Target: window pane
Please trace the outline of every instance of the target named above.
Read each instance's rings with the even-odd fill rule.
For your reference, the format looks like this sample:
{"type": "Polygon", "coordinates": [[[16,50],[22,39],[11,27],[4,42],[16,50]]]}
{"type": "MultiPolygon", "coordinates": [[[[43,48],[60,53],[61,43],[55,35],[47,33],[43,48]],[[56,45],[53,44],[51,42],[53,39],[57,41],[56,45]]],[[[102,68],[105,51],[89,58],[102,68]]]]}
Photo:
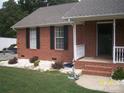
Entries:
{"type": "Polygon", "coordinates": [[[60,37],[64,37],[64,32],[63,28],[61,28],[60,33],[60,37]]]}
{"type": "Polygon", "coordinates": [[[59,49],[64,49],[64,38],[56,38],[56,48],[59,49]]]}
{"type": "Polygon", "coordinates": [[[59,31],[56,31],[56,37],[59,37],[59,31]]]}
{"type": "Polygon", "coordinates": [[[64,27],[62,26],[57,27],[55,29],[55,33],[56,45],[56,49],[64,49],[64,27]]]}
{"type": "Polygon", "coordinates": [[[30,49],[36,49],[36,28],[30,28],[30,49]]]}
{"type": "Polygon", "coordinates": [[[55,32],[56,30],[56,37],[64,37],[64,28],[62,27],[56,27],[55,32]]]}

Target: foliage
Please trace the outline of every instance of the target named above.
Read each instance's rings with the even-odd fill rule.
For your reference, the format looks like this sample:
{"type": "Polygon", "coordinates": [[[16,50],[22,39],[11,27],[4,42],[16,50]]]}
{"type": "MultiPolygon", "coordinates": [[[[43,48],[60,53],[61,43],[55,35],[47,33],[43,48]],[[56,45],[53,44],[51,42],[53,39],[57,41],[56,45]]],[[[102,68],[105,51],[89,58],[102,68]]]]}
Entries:
{"type": "Polygon", "coordinates": [[[100,91],[90,90],[79,86],[73,81],[68,79],[67,76],[67,75],[59,73],[60,72],[43,72],[27,70],[12,68],[10,68],[0,67],[0,93],[105,93],[100,91]]]}
{"type": "Polygon", "coordinates": [[[13,25],[18,21],[22,19],[23,17],[27,15],[28,14],[24,11],[22,11],[14,1],[15,0],[10,0],[8,1],[3,3],[3,7],[0,11],[0,36],[3,37],[16,37],[16,32],[12,29],[11,28],[12,24],[13,25]]]}
{"type": "Polygon", "coordinates": [[[29,59],[30,61],[30,63],[35,63],[35,60],[36,62],[39,58],[36,56],[33,57],[29,59]]]}
{"type": "Polygon", "coordinates": [[[122,67],[118,67],[114,72],[112,76],[113,79],[118,80],[123,80],[124,78],[124,69],[122,67]]]}
{"type": "Polygon", "coordinates": [[[17,58],[15,56],[14,58],[9,60],[8,63],[9,64],[14,64],[18,63],[17,58]]]}
{"type": "Polygon", "coordinates": [[[52,68],[55,69],[59,69],[63,68],[63,63],[61,62],[55,62],[55,64],[52,64],[52,68]]]}
{"type": "Polygon", "coordinates": [[[47,3],[46,1],[45,3],[46,0],[19,0],[18,3],[21,8],[25,11],[29,11],[27,12],[30,13],[34,11],[35,10],[40,7],[47,6],[48,3],[49,6],[54,5],[60,4],[73,2],[77,2],[79,0],[47,0],[47,3]]]}
{"type": "Polygon", "coordinates": [[[38,60],[34,62],[34,67],[40,66],[39,65],[40,60],[38,60]]]}
{"type": "Polygon", "coordinates": [[[78,0],[48,0],[48,4],[51,5],[55,5],[67,3],[74,2],[78,2],[78,0]]]}
{"type": "Polygon", "coordinates": [[[19,0],[18,3],[18,4],[23,11],[28,11],[26,12],[30,13],[37,9],[37,8],[45,6],[44,2],[42,1],[44,0],[19,0]]]}

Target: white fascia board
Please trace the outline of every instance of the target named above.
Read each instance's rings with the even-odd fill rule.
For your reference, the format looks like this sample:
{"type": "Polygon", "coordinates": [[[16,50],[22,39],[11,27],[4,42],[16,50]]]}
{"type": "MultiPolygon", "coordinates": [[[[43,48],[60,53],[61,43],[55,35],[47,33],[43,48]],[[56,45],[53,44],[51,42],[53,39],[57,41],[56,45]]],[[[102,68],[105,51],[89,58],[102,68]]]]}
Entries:
{"type": "Polygon", "coordinates": [[[29,27],[38,27],[36,26],[41,27],[45,27],[53,25],[53,26],[62,25],[70,25],[74,22],[71,21],[69,22],[64,22],[54,23],[50,23],[43,25],[45,24],[39,24],[41,25],[37,24],[35,25],[31,25],[27,26],[29,25],[25,26],[13,26],[10,28],[14,29],[17,29],[29,27]]]}
{"type": "Polygon", "coordinates": [[[99,15],[101,14],[94,15],[82,16],[78,16],[66,17],[62,17],[62,19],[73,19],[84,18],[97,17],[101,17],[114,16],[124,16],[124,13],[117,13],[113,14],[111,13],[109,14],[103,14],[99,15]]]}

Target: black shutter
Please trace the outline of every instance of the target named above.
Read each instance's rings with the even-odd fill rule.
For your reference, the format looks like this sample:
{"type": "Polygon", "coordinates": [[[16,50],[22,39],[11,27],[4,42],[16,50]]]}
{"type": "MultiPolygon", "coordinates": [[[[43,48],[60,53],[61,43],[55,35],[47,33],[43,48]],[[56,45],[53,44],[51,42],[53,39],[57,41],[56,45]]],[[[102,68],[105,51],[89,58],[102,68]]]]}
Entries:
{"type": "Polygon", "coordinates": [[[29,28],[26,28],[26,48],[30,48],[30,42],[29,38],[30,38],[29,28]]]}
{"type": "Polygon", "coordinates": [[[50,49],[54,49],[54,26],[51,26],[50,29],[50,49]]]}
{"type": "Polygon", "coordinates": [[[66,24],[64,27],[64,49],[67,50],[68,48],[68,26],[66,24]]]}
{"type": "Polygon", "coordinates": [[[37,46],[37,49],[40,49],[40,28],[38,26],[36,29],[36,34],[37,42],[36,40],[37,44],[36,42],[37,46]]]}

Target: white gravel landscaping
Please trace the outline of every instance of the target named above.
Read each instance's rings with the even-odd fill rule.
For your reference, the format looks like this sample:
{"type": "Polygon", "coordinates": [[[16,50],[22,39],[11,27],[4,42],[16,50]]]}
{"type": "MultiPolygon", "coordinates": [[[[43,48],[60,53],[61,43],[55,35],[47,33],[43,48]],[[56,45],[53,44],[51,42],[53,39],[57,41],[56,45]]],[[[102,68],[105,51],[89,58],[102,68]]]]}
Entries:
{"type": "Polygon", "coordinates": [[[52,68],[52,64],[54,64],[54,62],[52,61],[43,61],[41,60],[39,64],[39,66],[35,67],[34,68],[34,64],[29,62],[29,59],[18,59],[18,63],[14,64],[8,64],[8,61],[4,61],[0,62],[0,66],[13,67],[20,68],[29,69],[36,70],[47,71],[51,69],[52,68]]]}
{"type": "MultiPolygon", "coordinates": [[[[39,66],[35,67],[34,68],[34,64],[29,62],[29,59],[18,59],[18,63],[14,64],[8,64],[8,61],[4,61],[0,62],[0,66],[13,67],[18,68],[29,69],[34,70],[38,70],[42,72],[45,71],[53,71],[52,66],[52,64],[56,63],[53,61],[48,61],[40,60],[39,66]]],[[[64,74],[71,73],[72,72],[72,68],[68,68],[67,67],[63,68],[59,70],[61,73],[66,73],[64,74]]],[[[80,69],[75,69],[75,73],[78,75],[81,75],[82,74],[82,70],[80,69]]]]}
{"type": "MultiPolygon", "coordinates": [[[[69,68],[65,67],[65,68],[58,70],[62,73],[66,73],[64,74],[72,73],[72,68],[69,68]]],[[[82,70],[80,69],[74,69],[74,72],[77,73],[75,74],[80,76],[82,74],[82,70]]]]}

